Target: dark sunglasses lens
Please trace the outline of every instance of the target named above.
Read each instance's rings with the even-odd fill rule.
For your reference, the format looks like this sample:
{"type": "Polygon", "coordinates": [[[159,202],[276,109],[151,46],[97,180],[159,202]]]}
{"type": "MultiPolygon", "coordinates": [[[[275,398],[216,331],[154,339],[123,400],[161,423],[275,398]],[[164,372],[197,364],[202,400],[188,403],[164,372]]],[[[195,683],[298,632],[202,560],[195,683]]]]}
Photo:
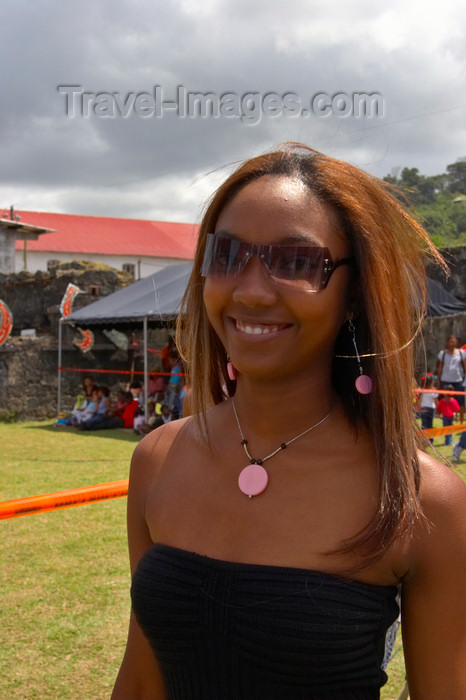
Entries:
{"type": "Polygon", "coordinates": [[[241,248],[242,244],[236,240],[208,233],[207,237],[203,263],[201,270],[201,276],[213,275],[218,276],[225,276],[238,273],[241,262],[241,248]]]}
{"type": "Polygon", "coordinates": [[[239,274],[251,257],[258,256],[262,259],[272,277],[278,281],[301,287],[305,291],[319,291],[322,287],[323,271],[328,252],[326,248],[315,246],[285,245],[257,246],[247,244],[231,238],[213,234],[208,234],[201,274],[205,276],[212,275],[222,277],[239,274]]]}
{"type": "Polygon", "coordinates": [[[306,246],[287,246],[271,246],[270,272],[275,277],[279,279],[300,282],[307,282],[310,289],[319,289],[321,284],[323,266],[326,253],[326,248],[306,246]]]}

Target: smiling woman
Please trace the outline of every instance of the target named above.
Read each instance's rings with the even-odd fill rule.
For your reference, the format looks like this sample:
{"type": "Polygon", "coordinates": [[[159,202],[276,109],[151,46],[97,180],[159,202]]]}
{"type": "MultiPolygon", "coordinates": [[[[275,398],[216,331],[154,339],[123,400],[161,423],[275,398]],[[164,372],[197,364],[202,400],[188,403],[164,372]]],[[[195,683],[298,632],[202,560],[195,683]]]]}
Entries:
{"type": "Polygon", "coordinates": [[[128,529],[132,574],[132,611],[127,648],[112,700],[284,700],[376,700],[386,679],[383,663],[386,631],[398,615],[397,592],[402,592],[404,645],[411,700],[462,700],[466,691],[465,666],[466,500],[464,484],[449,471],[418,448],[411,393],[412,341],[421,323],[425,290],[423,258],[427,252],[444,264],[419,224],[409,216],[382,183],[355,168],[299,145],[290,145],[242,164],[215,193],[201,224],[197,251],[177,338],[188,367],[196,415],[155,430],[138,445],[132,463],[128,502],[128,529]]]}
{"type": "Polygon", "coordinates": [[[299,180],[269,175],[255,180],[242,189],[222,210],[216,226],[217,231],[235,235],[235,244],[247,249],[245,264],[237,268],[230,264],[225,275],[216,274],[219,264],[207,266],[206,259],[213,257],[207,249],[204,255],[207,271],[204,293],[204,302],[209,322],[229,354],[234,365],[245,376],[254,371],[276,382],[279,377],[286,377],[288,391],[294,378],[300,386],[308,380],[307,374],[329,379],[331,374],[332,355],[327,351],[333,344],[352,302],[348,287],[351,273],[350,265],[333,266],[332,260],[349,262],[349,247],[333,209],[319,202],[299,180]],[[329,271],[336,273],[329,281],[329,271]]]}

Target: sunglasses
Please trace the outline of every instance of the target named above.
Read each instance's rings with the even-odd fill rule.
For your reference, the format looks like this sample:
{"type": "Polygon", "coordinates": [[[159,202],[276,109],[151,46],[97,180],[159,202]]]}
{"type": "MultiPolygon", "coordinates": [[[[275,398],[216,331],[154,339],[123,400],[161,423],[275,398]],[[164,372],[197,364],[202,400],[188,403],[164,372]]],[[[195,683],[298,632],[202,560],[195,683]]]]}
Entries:
{"type": "Polygon", "coordinates": [[[203,262],[201,269],[201,276],[226,277],[239,275],[252,257],[258,257],[265,265],[270,275],[275,281],[299,288],[307,292],[317,292],[325,289],[332,274],[339,266],[353,263],[353,258],[347,257],[335,262],[332,261],[329,250],[325,247],[306,245],[265,245],[249,244],[227,236],[208,233],[203,262]]]}

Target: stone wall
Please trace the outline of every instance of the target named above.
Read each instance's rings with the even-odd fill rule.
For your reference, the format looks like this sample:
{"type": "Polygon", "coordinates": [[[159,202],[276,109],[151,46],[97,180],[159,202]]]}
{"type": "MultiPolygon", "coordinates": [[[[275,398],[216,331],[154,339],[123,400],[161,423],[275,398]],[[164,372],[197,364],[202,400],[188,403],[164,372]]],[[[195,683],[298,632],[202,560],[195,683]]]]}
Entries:
{"type": "MultiPolygon", "coordinates": [[[[13,314],[13,333],[0,348],[0,420],[42,420],[56,417],[58,389],[58,333],[59,307],[68,283],[75,283],[84,293],[76,296],[73,305],[74,311],[135,281],[132,276],[98,264],[75,261],[71,263],[62,263],[48,273],[20,273],[0,276],[0,298],[6,302],[13,314]],[[35,329],[37,338],[21,337],[19,332],[27,328],[35,329]]],[[[142,324],[129,326],[124,329],[133,344],[128,351],[119,350],[104,334],[101,327],[94,326],[95,344],[91,351],[84,354],[73,343],[80,337],[78,331],[70,325],[63,324],[62,367],[89,371],[96,384],[104,384],[114,391],[127,387],[131,375],[107,374],[92,374],[92,370],[99,368],[117,371],[143,370],[142,345],[142,324]]],[[[63,371],[61,377],[61,410],[71,410],[82,383],[83,372],[63,371]]],[[[149,329],[149,347],[164,347],[168,335],[167,329],[149,329]]],[[[160,369],[160,359],[155,355],[149,354],[149,370],[156,371],[160,369]]],[[[141,379],[139,374],[134,379],[141,379]]]]}
{"type": "MultiPolygon", "coordinates": [[[[58,340],[49,334],[35,338],[10,337],[4,345],[0,347],[0,421],[27,420],[41,420],[57,417],[58,379],[58,340]]],[[[129,373],[132,369],[136,372],[143,372],[142,329],[127,330],[135,344],[135,348],[126,352],[117,349],[112,343],[98,342],[89,353],[84,354],[71,342],[64,342],[62,349],[62,365],[65,371],[61,371],[61,410],[70,411],[81,388],[84,374],[89,373],[96,385],[106,385],[114,394],[120,389],[127,389],[132,378],[143,383],[143,377],[140,373],[133,376],[129,373]],[[92,371],[102,367],[113,373],[99,374],[92,371]],[[82,370],[77,372],[65,370],[82,370]]],[[[168,330],[164,328],[153,328],[148,331],[148,347],[163,347],[167,342],[168,330]]],[[[149,352],[149,371],[162,371],[160,357],[149,352]]],[[[71,339],[73,330],[69,327],[71,339]]]]}
{"type": "Polygon", "coordinates": [[[57,386],[57,362],[56,341],[49,335],[41,338],[28,339],[10,338],[0,349],[0,419],[7,422],[24,419],[34,418],[39,420],[51,417],[56,414],[57,386]]]}
{"type": "Polygon", "coordinates": [[[122,287],[134,282],[134,276],[115,270],[105,265],[83,261],[74,261],[70,263],[61,263],[47,272],[21,272],[9,275],[0,274],[0,297],[9,307],[13,316],[13,335],[19,335],[21,330],[33,327],[38,335],[50,334],[56,337],[58,331],[59,307],[69,282],[77,285],[84,293],[77,295],[73,303],[74,311],[116,291],[122,287]]]}
{"type": "Polygon", "coordinates": [[[460,300],[466,302],[466,245],[459,247],[446,248],[441,251],[450,269],[450,273],[447,278],[445,274],[437,265],[430,264],[426,267],[428,276],[441,284],[444,288],[455,296],[460,300]]]}

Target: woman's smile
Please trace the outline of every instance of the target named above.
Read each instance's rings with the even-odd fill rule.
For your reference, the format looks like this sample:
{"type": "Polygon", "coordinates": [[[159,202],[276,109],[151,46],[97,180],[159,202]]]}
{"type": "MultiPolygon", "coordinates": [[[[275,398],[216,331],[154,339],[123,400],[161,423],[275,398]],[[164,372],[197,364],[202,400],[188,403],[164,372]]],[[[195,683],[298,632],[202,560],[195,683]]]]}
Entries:
{"type": "Polygon", "coordinates": [[[250,336],[269,336],[289,328],[292,324],[276,323],[269,323],[245,321],[239,319],[231,318],[231,321],[234,325],[236,330],[240,333],[250,336]]]}

